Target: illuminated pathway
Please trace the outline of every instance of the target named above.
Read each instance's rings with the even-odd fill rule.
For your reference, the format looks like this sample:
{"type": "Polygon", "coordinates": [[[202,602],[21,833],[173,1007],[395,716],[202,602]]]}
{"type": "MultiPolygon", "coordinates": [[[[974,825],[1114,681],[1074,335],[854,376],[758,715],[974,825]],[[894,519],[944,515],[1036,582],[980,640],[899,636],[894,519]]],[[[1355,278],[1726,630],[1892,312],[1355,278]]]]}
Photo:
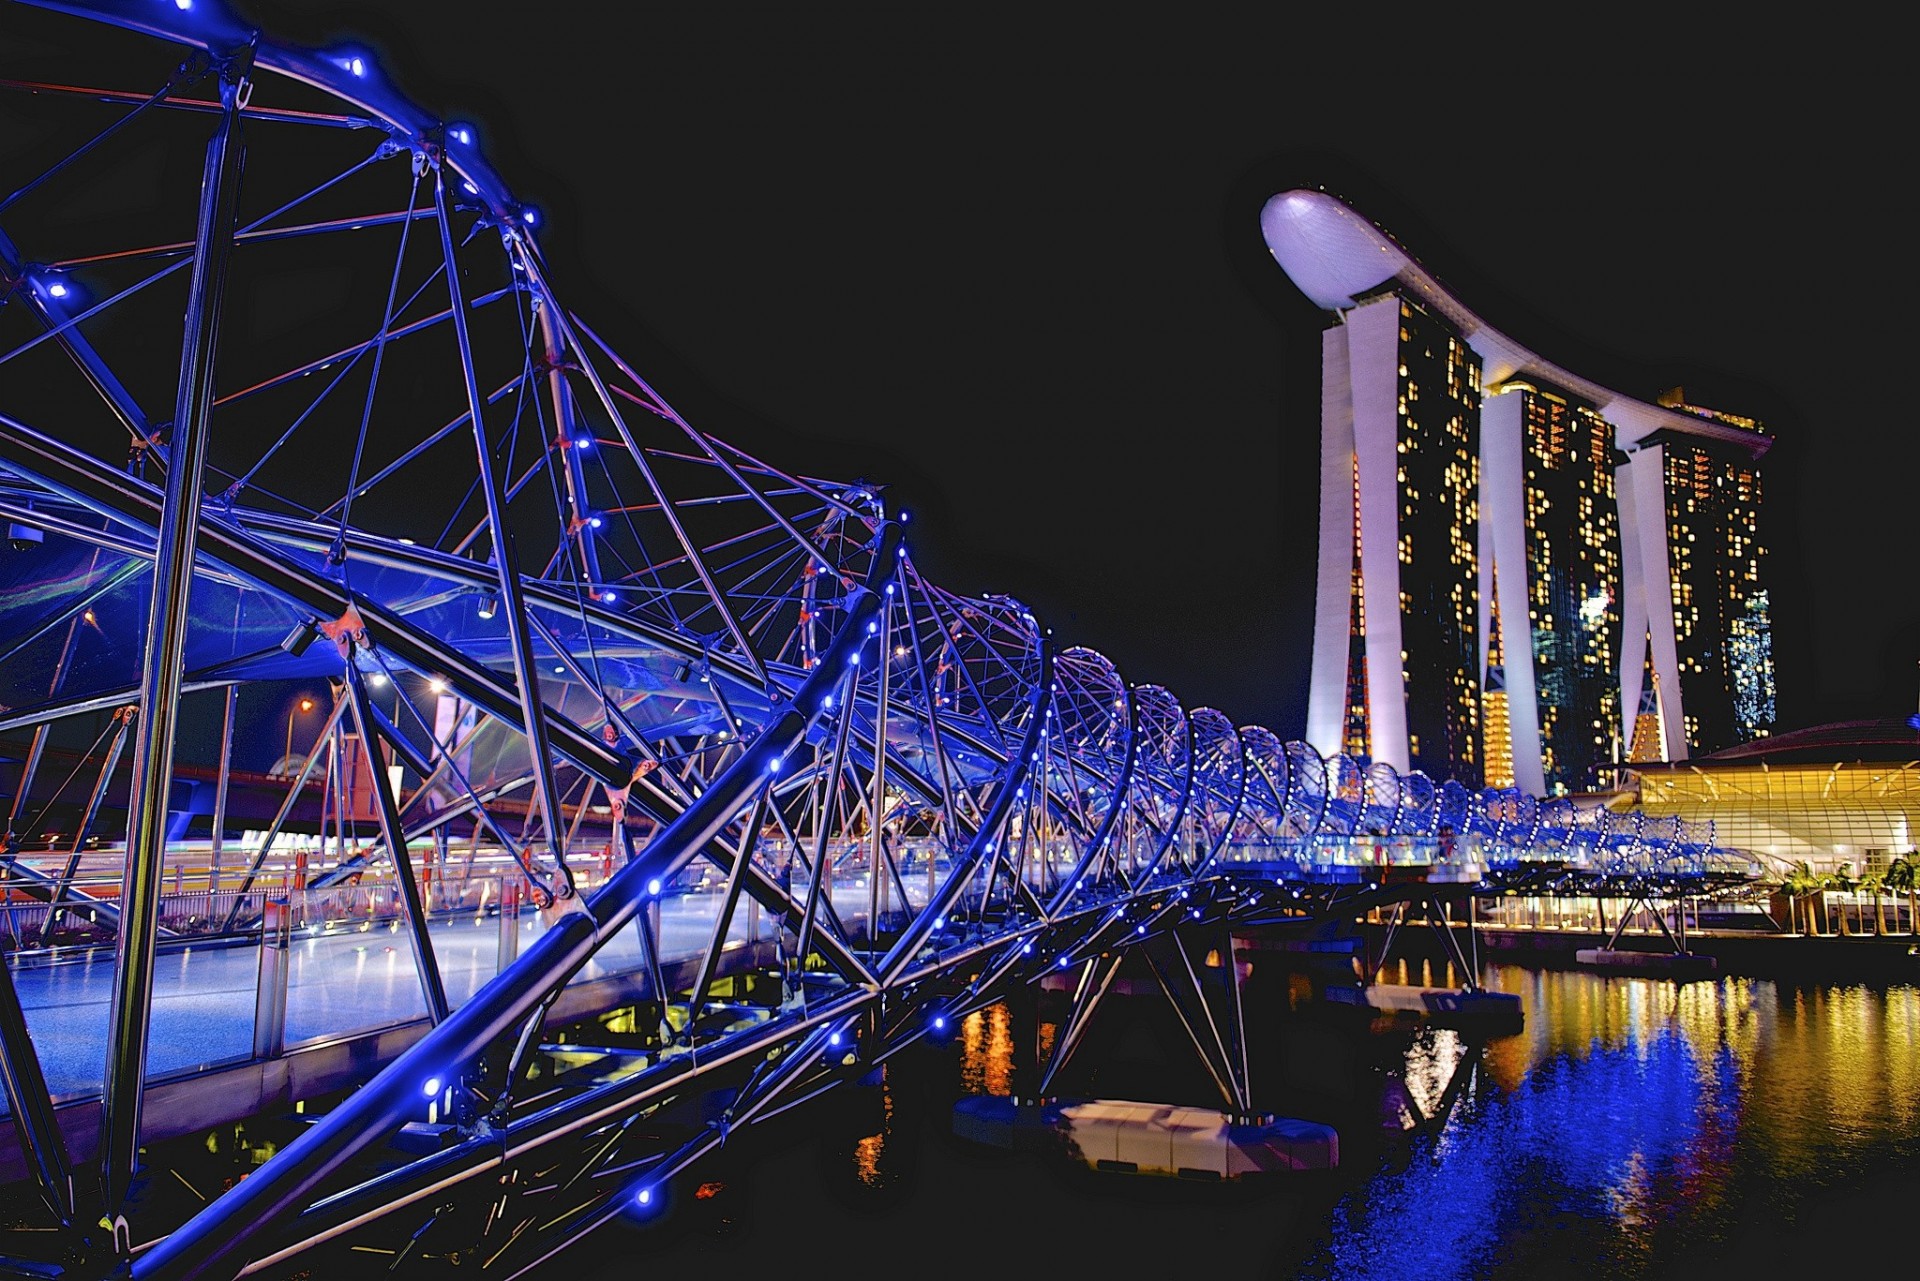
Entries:
{"type": "MultiPolygon", "coordinates": [[[[419,1020],[426,1013],[414,966],[411,937],[396,919],[364,932],[357,927],[296,938],[288,953],[285,1042],[289,1047],[419,1020]]],[[[158,1077],[252,1058],[260,960],[257,939],[252,945],[183,947],[163,951],[156,973],[148,1075],[158,1077]]],[[[15,981],[50,1089],[56,1099],[96,1093],[100,1088],[113,968],[111,955],[88,951],[79,959],[16,968],[15,981]]],[[[460,1005],[499,970],[500,932],[497,916],[435,919],[430,931],[449,1003],[460,1005]]],[[[670,898],[662,922],[662,951],[669,960],[698,955],[704,947],[719,903],[712,894],[670,898]]],[[[637,933],[612,940],[581,972],[585,980],[638,971],[641,960],[637,933]]],[[[538,915],[528,908],[519,921],[519,944],[524,949],[542,932],[538,915]]]]}

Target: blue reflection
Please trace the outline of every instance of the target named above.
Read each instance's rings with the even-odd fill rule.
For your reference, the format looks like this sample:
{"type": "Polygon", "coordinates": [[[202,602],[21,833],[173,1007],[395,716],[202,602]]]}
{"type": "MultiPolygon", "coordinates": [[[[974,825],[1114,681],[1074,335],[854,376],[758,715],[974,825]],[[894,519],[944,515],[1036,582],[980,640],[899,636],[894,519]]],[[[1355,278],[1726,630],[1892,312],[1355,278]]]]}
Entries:
{"type": "Polygon", "coordinates": [[[1737,1062],[1724,1047],[1704,1066],[1677,1027],[1659,1027],[1610,1047],[1595,1039],[1582,1055],[1559,1055],[1535,1067],[1514,1093],[1464,1098],[1452,1121],[1438,1133],[1415,1138],[1403,1167],[1387,1170],[1340,1202],[1331,1217],[1329,1247],[1304,1273],[1333,1281],[1484,1276],[1498,1249],[1519,1233],[1563,1235],[1568,1248],[1556,1258],[1606,1273],[1635,1254],[1660,1208],[1688,1199],[1688,1190],[1731,1140],[1743,1083],[1737,1062]]]}

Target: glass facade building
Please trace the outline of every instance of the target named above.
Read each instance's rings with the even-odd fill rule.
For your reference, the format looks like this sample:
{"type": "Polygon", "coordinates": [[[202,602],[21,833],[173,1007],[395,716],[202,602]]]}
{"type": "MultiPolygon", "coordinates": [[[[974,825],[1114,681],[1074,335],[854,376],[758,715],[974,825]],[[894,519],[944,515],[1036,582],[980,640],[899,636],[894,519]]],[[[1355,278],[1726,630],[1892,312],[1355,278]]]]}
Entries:
{"type": "MultiPolygon", "coordinates": [[[[1738,443],[1687,438],[1665,431],[1653,439],[1661,445],[1668,549],[1679,674],[1688,694],[1682,726],[1691,750],[1712,751],[1769,735],[1775,728],[1774,671],[1771,638],[1770,597],[1763,572],[1767,551],[1760,535],[1762,482],[1755,454],[1738,443]]],[[[1758,434],[1757,422],[1687,406],[1671,395],[1668,403],[1758,434]]]]}
{"type": "Polygon", "coordinates": [[[1496,575],[1503,570],[1513,587],[1489,619],[1489,652],[1497,640],[1503,655],[1507,686],[1525,685],[1521,720],[1510,718],[1510,750],[1516,757],[1539,758],[1539,776],[1528,780],[1541,795],[1594,790],[1617,755],[1622,733],[1618,671],[1621,646],[1621,557],[1612,426],[1590,405],[1548,384],[1514,379],[1488,394],[1483,431],[1488,473],[1505,479],[1505,495],[1487,502],[1496,575]],[[1531,659],[1524,671],[1513,671],[1523,656],[1531,659]]]}
{"type": "Polygon", "coordinates": [[[1362,299],[1327,334],[1322,348],[1326,372],[1320,572],[1310,721],[1321,731],[1315,746],[1479,786],[1483,777],[1480,670],[1479,447],[1480,360],[1445,314],[1390,289],[1362,299]]]}
{"type": "Polygon", "coordinates": [[[1672,814],[1713,823],[1716,844],[1753,853],[1775,877],[1805,863],[1815,875],[1884,876],[1894,858],[1914,856],[1916,835],[1920,833],[1920,735],[1906,721],[1888,720],[1843,722],[1791,732],[1676,764],[1642,765],[1627,771],[1623,788],[1652,818],[1672,814]]]}
{"type": "Polygon", "coordinates": [[[1396,483],[1398,503],[1396,554],[1409,763],[1433,776],[1475,785],[1483,781],[1481,730],[1481,651],[1477,634],[1479,561],[1479,359],[1450,324],[1411,300],[1399,297],[1399,385],[1396,483]]]}

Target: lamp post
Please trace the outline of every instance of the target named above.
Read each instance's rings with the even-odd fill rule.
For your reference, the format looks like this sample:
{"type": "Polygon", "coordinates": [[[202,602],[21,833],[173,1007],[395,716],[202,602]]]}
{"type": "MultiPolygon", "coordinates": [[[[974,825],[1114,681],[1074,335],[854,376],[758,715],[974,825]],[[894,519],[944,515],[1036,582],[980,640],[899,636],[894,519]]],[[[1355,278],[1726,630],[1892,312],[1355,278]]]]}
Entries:
{"type": "Polygon", "coordinates": [[[312,711],[316,705],[315,700],[309,696],[302,696],[298,701],[294,709],[290,710],[287,719],[286,738],[283,754],[283,765],[291,756],[291,742],[294,719],[297,713],[303,714],[312,711]]]}

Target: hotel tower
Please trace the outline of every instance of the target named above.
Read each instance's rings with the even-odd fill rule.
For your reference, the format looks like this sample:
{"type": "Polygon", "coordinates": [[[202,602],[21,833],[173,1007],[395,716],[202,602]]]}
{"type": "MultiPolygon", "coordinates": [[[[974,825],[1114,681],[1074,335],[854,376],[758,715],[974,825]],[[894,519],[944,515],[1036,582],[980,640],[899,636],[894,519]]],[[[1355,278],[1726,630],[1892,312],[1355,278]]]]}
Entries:
{"type": "Polygon", "coordinates": [[[1515,786],[1538,796],[1593,789],[1613,763],[1677,759],[1765,736],[1774,728],[1773,668],[1758,464],[1772,440],[1756,421],[1688,405],[1678,388],[1650,402],[1627,397],[1549,363],[1482,321],[1362,215],[1324,192],[1294,189],[1271,198],[1260,217],[1268,247],[1296,286],[1333,318],[1323,336],[1319,543],[1314,640],[1305,738],[1323,753],[1344,751],[1473,785],[1515,786]]]}

